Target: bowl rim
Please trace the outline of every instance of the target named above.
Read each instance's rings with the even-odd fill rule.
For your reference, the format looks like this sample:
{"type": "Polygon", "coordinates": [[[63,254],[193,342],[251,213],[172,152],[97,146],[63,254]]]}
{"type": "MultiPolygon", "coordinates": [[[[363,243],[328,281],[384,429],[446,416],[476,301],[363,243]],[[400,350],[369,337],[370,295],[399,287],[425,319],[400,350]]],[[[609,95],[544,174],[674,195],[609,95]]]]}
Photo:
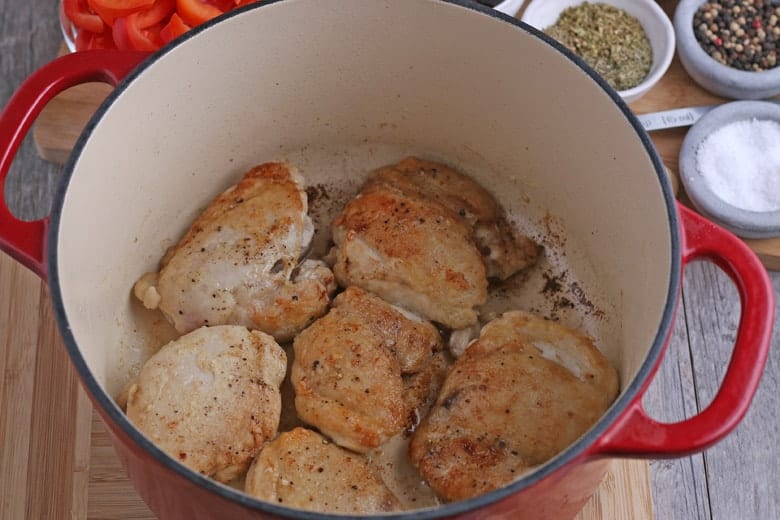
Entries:
{"type": "MultiPolygon", "coordinates": [[[[655,40],[659,45],[650,42],[653,52],[653,63],[647,76],[637,85],[629,89],[617,91],[623,98],[632,101],[648,91],[659,81],[668,70],[674,57],[676,45],[676,36],[674,27],[671,20],[655,0],[597,0],[623,9],[631,5],[640,5],[648,9],[663,28],[664,36],[662,41],[655,40]]],[[[533,23],[533,18],[540,5],[548,6],[554,3],[550,0],[530,0],[520,20],[542,31],[546,29],[533,23]]],[[[557,0],[558,14],[567,7],[582,4],[586,0],[557,0]]],[[[642,24],[644,19],[636,17],[642,24]]]]}
{"type": "Polygon", "coordinates": [[[703,116],[697,121],[684,138],[679,158],[680,178],[691,201],[701,213],[737,235],[748,238],[767,238],[780,235],[780,209],[773,211],[752,211],[737,207],[729,203],[716,194],[697,167],[697,151],[700,144],[716,130],[733,122],[756,120],[769,120],[780,123],[780,106],[774,103],[764,101],[745,100],[726,103],[717,107],[703,116]]]}
{"type": "Polygon", "coordinates": [[[515,16],[526,0],[504,0],[492,8],[507,15],[511,16],[515,16]]]}
{"type": "MultiPolygon", "coordinates": [[[[497,503],[549,477],[570,464],[590,460],[607,455],[600,450],[598,443],[641,398],[657,369],[669,339],[676,311],[682,276],[682,239],[675,197],[658,152],[640,122],[622,98],[579,57],[539,30],[515,18],[471,0],[428,0],[433,3],[447,4],[497,19],[531,35],[550,45],[589,76],[617,106],[643,146],[653,167],[665,207],[670,240],[669,275],[666,296],[657,329],[643,361],[612,404],[589,430],[565,449],[537,469],[501,488],[473,498],[436,507],[381,515],[382,519],[438,519],[471,512],[497,503]]],[[[177,47],[211,28],[220,21],[256,9],[265,9],[278,3],[296,0],[269,0],[259,3],[251,3],[224,14],[192,29],[155,52],[122,80],[100,105],[82,131],[64,168],[53,203],[48,227],[46,261],[53,312],[65,347],[82,383],[103,417],[111,420],[113,426],[165,469],[206,491],[248,509],[288,518],[327,520],[341,517],[333,514],[293,509],[261,500],[193,471],[167,454],[134,426],[93,374],[70,327],[64,301],[58,264],[59,254],[58,236],[68,188],[80,156],[93,131],[116,99],[148,68],[177,47]]]]}

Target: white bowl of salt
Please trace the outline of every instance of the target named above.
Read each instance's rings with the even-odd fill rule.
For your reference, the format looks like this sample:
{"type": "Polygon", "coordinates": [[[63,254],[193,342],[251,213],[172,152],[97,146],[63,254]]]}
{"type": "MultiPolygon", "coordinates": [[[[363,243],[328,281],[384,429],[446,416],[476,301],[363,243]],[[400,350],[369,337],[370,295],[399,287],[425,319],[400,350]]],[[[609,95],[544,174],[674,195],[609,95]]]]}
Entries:
{"type": "Polygon", "coordinates": [[[681,179],[690,200],[700,213],[739,236],[747,238],[765,238],[780,236],[780,106],[773,103],[758,101],[736,101],[719,106],[702,117],[690,130],[683,141],[679,163],[681,179]]]}

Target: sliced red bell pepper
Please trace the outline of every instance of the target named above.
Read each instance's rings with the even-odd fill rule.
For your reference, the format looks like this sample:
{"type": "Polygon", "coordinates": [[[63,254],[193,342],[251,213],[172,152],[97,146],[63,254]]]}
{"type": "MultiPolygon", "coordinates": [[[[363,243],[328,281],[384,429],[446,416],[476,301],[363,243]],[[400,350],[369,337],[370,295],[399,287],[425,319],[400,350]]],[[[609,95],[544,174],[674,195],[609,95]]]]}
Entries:
{"type": "Polygon", "coordinates": [[[75,42],[76,50],[79,51],[99,49],[116,49],[110,29],[108,29],[101,33],[94,33],[90,31],[82,30],[78,31],[75,42]]]}
{"type": "Polygon", "coordinates": [[[73,24],[76,28],[94,33],[102,33],[105,27],[104,23],[99,16],[90,10],[87,0],[63,0],[63,9],[66,16],[73,24]]]}
{"type": "Polygon", "coordinates": [[[160,36],[164,43],[167,43],[187,32],[191,28],[187,25],[186,25],[178,14],[174,13],[170,18],[169,22],[163,27],[160,33],[160,36]]]}
{"type": "Polygon", "coordinates": [[[113,40],[119,50],[125,50],[153,51],[159,49],[163,43],[160,37],[160,32],[163,25],[159,24],[146,28],[141,28],[138,24],[138,13],[133,13],[127,16],[116,18],[112,30],[113,40]]]}
{"type": "Polygon", "coordinates": [[[144,10],[138,12],[138,19],[137,23],[140,28],[147,28],[164,21],[167,21],[176,8],[176,0],[156,0],[154,4],[148,9],[144,10]]]}
{"type": "Polygon", "coordinates": [[[152,6],[150,5],[154,3],[154,0],[93,0],[94,4],[98,6],[106,9],[119,10],[127,12],[131,12],[140,8],[152,6]]]}
{"type": "Polygon", "coordinates": [[[90,50],[99,49],[116,49],[115,41],[114,43],[111,32],[107,29],[105,32],[94,36],[88,47],[90,50]]]}
{"type": "Polygon", "coordinates": [[[91,31],[81,30],[76,32],[75,44],[76,50],[79,51],[87,50],[89,42],[90,42],[96,33],[92,33],[91,31]]]}
{"type": "Polygon", "coordinates": [[[214,5],[206,3],[201,0],[176,0],[177,7],[177,11],[182,20],[189,26],[194,27],[223,14],[223,11],[214,5]]]}
{"type": "Polygon", "coordinates": [[[95,13],[97,13],[104,22],[111,26],[113,26],[115,20],[120,17],[127,16],[135,12],[149,8],[154,4],[155,0],[87,0],[89,5],[95,13]]]}
{"type": "Polygon", "coordinates": [[[235,7],[235,0],[204,0],[208,3],[213,5],[219,9],[223,12],[229,11],[235,7]]]}

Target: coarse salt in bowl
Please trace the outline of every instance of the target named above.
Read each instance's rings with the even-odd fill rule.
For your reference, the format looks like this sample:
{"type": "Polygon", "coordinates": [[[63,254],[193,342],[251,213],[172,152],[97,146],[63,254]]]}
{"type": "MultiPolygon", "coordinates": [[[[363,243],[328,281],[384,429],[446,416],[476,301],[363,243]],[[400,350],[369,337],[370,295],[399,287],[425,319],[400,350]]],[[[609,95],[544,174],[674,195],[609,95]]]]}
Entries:
{"type": "Polygon", "coordinates": [[[696,38],[693,25],[693,18],[699,8],[707,0],[680,0],[674,15],[674,26],[678,42],[678,52],[681,64],[694,81],[710,92],[726,98],[739,99],[760,99],[772,97],[780,93],[780,66],[757,72],[740,70],[718,62],[703,49],[696,38]]]}
{"type": "Polygon", "coordinates": [[[765,238],[780,236],[780,139],[780,105],[761,101],[737,101],[722,105],[703,116],[691,129],[684,139],[680,155],[680,176],[689,198],[699,212],[739,236],[747,238],[765,238]]]}
{"type": "MultiPolygon", "coordinates": [[[[646,33],[652,49],[653,57],[651,68],[644,80],[633,88],[617,92],[628,104],[635,101],[647,93],[660,80],[671,64],[675,48],[675,31],[669,18],[654,0],[598,0],[590,3],[605,3],[621,9],[638,19],[646,33]]],[[[542,31],[555,24],[564,9],[582,4],[584,0],[531,0],[520,20],[542,31]]]]}

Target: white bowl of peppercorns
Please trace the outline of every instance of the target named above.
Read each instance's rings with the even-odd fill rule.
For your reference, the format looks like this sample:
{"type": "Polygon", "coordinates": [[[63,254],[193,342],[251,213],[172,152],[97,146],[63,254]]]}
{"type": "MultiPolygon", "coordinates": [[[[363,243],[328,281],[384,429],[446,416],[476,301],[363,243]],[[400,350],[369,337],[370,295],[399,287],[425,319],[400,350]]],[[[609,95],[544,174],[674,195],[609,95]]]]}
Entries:
{"type": "Polygon", "coordinates": [[[671,64],[675,47],[675,32],[670,20],[654,0],[532,0],[526,7],[521,20],[545,33],[566,47],[592,68],[627,102],[633,102],[645,94],[660,80],[671,64]]]}
{"type": "Polygon", "coordinates": [[[692,79],[709,91],[723,97],[737,99],[762,99],[780,94],[780,17],[780,5],[770,0],[681,0],[675,11],[674,24],[677,36],[680,61],[692,79]]]}

